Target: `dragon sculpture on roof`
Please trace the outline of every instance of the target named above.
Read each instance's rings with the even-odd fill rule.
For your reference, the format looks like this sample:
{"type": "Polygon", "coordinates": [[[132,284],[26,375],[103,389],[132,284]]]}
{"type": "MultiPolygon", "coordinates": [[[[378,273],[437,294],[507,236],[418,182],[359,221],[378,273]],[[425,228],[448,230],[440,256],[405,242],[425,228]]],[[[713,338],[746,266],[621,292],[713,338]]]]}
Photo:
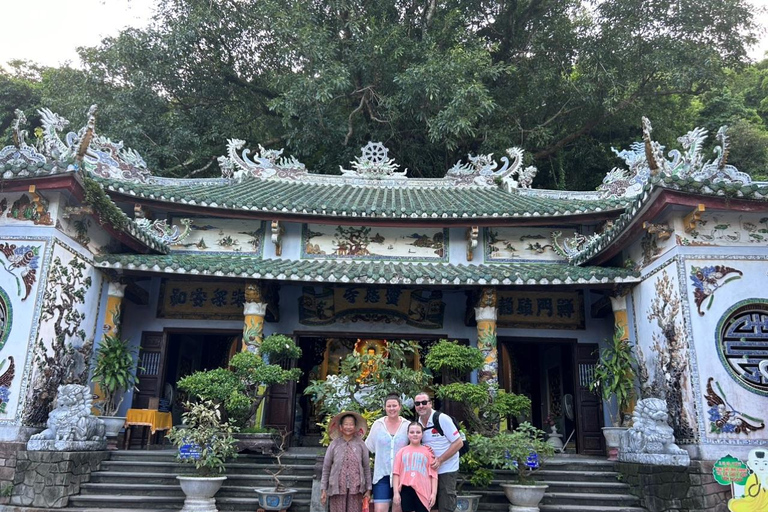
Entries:
{"type": "Polygon", "coordinates": [[[690,178],[698,181],[750,183],[751,179],[747,174],[739,171],[734,166],[727,164],[729,145],[726,126],[721,126],[716,135],[716,140],[720,143],[714,149],[716,156],[712,161],[704,162],[703,148],[707,135],[707,130],[697,127],[676,140],[682,145],[682,151],[676,149],[669,152],[670,160],[664,157],[664,146],[651,139],[652,126],[649,120],[643,116],[643,142],[634,142],[628,150],[619,151],[611,148],[618,157],[624,160],[628,169],[615,167],[608,172],[598,190],[604,198],[633,197],[640,193],[647,182],[655,175],[675,176],[681,178],[690,178]]]}
{"type": "Polygon", "coordinates": [[[252,160],[250,156],[251,149],[244,149],[246,142],[240,139],[227,139],[227,156],[221,156],[217,159],[222,172],[222,177],[233,179],[239,182],[247,177],[264,178],[276,178],[299,179],[307,174],[306,167],[294,157],[282,157],[283,149],[278,150],[266,149],[259,143],[259,151],[252,160]]]}
{"type": "Polygon", "coordinates": [[[454,180],[457,185],[491,186],[498,182],[508,191],[519,188],[531,188],[532,181],[538,170],[533,166],[522,168],[524,152],[519,146],[506,149],[507,156],[503,156],[500,160],[504,165],[499,169],[499,163],[493,159],[493,154],[475,156],[469,153],[467,164],[460,161],[446,172],[446,177],[454,180]],[[513,179],[516,174],[519,180],[513,179]]]}
{"type": "Polygon", "coordinates": [[[46,108],[37,110],[41,117],[44,153],[56,160],[64,162],[103,178],[132,181],[136,181],[144,183],[150,181],[152,176],[143,158],[133,149],[125,148],[122,141],[115,142],[108,138],[97,134],[95,128],[97,106],[93,105],[88,109],[88,123],[77,132],[68,132],[62,140],[59,134],[64,131],[69,124],[68,120],[46,108]]]}

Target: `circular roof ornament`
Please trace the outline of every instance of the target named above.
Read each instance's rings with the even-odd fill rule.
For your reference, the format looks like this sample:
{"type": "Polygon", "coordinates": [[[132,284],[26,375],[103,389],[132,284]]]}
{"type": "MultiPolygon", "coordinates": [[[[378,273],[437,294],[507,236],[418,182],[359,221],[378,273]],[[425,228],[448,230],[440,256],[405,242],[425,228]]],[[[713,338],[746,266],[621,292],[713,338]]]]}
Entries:
{"type": "Polygon", "coordinates": [[[388,162],[388,149],[380,142],[370,142],[362,148],[362,158],[372,164],[382,164],[388,162]]]}

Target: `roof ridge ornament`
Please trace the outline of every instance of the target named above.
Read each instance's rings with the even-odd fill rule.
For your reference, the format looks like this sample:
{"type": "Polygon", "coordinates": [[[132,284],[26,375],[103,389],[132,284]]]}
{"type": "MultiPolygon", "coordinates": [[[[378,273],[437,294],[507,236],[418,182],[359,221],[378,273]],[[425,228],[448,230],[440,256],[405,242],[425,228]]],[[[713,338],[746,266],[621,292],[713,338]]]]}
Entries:
{"type": "Polygon", "coordinates": [[[265,148],[259,143],[259,151],[253,160],[249,156],[251,152],[249,148],[244,149],[246,142],[240,139],[227,139],[227,156],[221,156],[217,158],[222,174],[222,178],[233,179],[240,183],[245,177],[266,178],[276,177],[281,178],[298,179],[307,174],[306,167],[294,157],[282,157],[284,149],[277,150],[265,148]],[[242,150],[241,154],[237,153],[242,150]]]}
{"type": "Polygon", "coordinates": [[[704,142],[707,137],[707,129],[697,127],[677,139],[683,148],[682,152],[676,149],[669,152],[670,160],[664,158],[664,146],[651,139],[652,126],[647,118],[643,116],[643,142],[632,143],[629,149],[620,151],[611,148],[614,153],[625,161],[628,169],[615,167],[608,172],[598,190],[603,198],[633,197],[640,193],[647,182],[655,175],[676,177],[698,181],[708,180],[714,183],[735,183],[748,184],[752,181],[749,175],[728,164],[729,144],[727,133],[727,126],[722,126],[715,136],[720,145],[713,148],[716,156],[712,161],[704,163],[702,152],[704,142]]]}
{"type": "MultiPolygon", "coordinates": [[[[13,135],[13,144],[0,148],[0,167],[9,164],[13,166],[21,166],[29,164],[36,166],[41,167],[47,163],[47,159],[43,154],[39,153],[35,147],[27,144],[25,140],[28,132],[21,127],[27,124],[27,118],[22,110],[16,109],[14,112],[16,117],[12,123],[13,135]]],[[[9,178],[14,175],[12,171],[8,170],[3,174],[3,178],[9,178]]]]}
{"type": "Polygon", "coordinates": [[[63,141],[59,134],[70,124],[68,120],[47,108],[39,109],[43,131],[43,152],[54,159],[66,163],[77,161],[75,169],[80,168],[97,176],[104,178],[145,183],[151,181],[152,176],[145,162],[138,152],[130,148],[125,148],[122,141],[115,142],[108,138],[97,134],[95,129],[97,105],[93,104],[89,107],[87,123],[76,133],[72,131],[68,132],[63,141]]]}
{"type": "Polygon", "coordinates": [[[511,147],[506,150],[507,155],[500,158],[504,165],[499,169],[499,163],[494,160],[492,153],[476,155],[468,154],[468,163],[457,162],[446,174],[446,178],[452,178],[457,185],[493,186],[498,180],[506,191],[519,188],[531,188],[532,181],[537,173],[537,168],[531,165],[521,170],[524,154],[524,150],[518,147],[511,147]],[[514,180],[514,175],[518,176],[518,180],[514,180]]]}
{"type": "Polygon", "coordinates": [[[343,177],[377,179],[407,179],[407,169],[400,171],[396,171],[400,166],[395,163],[394,159],[388,157],[389,150],[380,142],[368,142],[362,149],[362,156],[356,157],[354,162],[351,162],[352,170],[339,166],[343,177]]]}

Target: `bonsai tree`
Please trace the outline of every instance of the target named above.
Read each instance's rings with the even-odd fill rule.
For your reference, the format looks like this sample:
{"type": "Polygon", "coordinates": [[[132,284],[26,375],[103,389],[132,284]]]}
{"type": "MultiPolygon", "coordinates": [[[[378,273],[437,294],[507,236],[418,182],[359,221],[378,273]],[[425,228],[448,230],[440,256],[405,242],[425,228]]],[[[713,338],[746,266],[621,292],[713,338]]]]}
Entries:
{"type": "Polygon", "coordinates": [[[635,374],[634,367],[636,363],[629,340],[623,340],[624,334],[624,329],[617,325],[612,339],[609,345],[600,351],[599,359],[594,370],[594,376],[590,386],[591,392],[598,392],[609,408],[609,413],[613,426],[624,426],[625,420],[624,412],[628,409],[635,396],[635,374]]]}
{"type": "Polygon", "coordinates": [[[98,383],[104,395],[104,402],[99,406],[104,416],[115,416],[123,401],[123,395],[125,391],[133,387],[135,383],[137,366],[136,350],[129,348],[128,342],[117,337],[106,335],[102,341],[96,353],[92,371],[92,380],[98,383]]]}
{"type": "Polygon", "coordinates": [[[498,469],[505,469],[513,472],[517,483],[525,485],[535,485],[532,476],[533,472],[539,468],[546,458],[554,455],[554,448],[544,440],[545,433],[527,422],[523,422],[513,431],[502,432],[492,437],[474,435],[470,437],[471,446],[469,455],[483,462],[483,466],[498,469]]]}
{"type": "Polygon", "coordinates": [[[499,431],[501,420],[508,416],[515,416],[530,411],[531,403],[529,398],[505,391],[492,384],[463,382],[458,381],[468,372],[481,369],[484,364],[484,356],[478,348],[461,345],[456,341],[442,340],[431,348],[426,358],[426,366],[434,372],[442,372],[449,382],[436,386],[436,397],[443,399],[448,399],[458,403],[465,419],[469,431],[486,436],[496,435],[499,431]]]}
{"type": "Polygon", "coordinates": [[[177,457],[181,462],[194,464],[199,477],[208,477],[223,473],[225,469],[225,460],[236,457],[235,440],[231,435],[236,429],[228,422],[223,422],[220,409],[220,405],[208,400],[195,402],[186,402],[184,407],[188,410],[182,416],[183,428],[174,427],[168,432],[167,437],[177,448],[189,447],[191,451],[197,453],[182,453],[181,449],[177,457]]]}
{"type": "Polygon", "coordinates": [[[424,388],[429,381],[430,376],[429,372],[417,371],[407,365],[408,356],[412,355],[418,358],[418,345],[413,341],[400,340],[387,342],[386,354],[361,354],[354,352],[342,360],[338,375],[330,376],[324,380],[312,380],[304,393],[311,396],[320,404],[321,411],[327,415],[326,421],[341,411],[350,410],[361,413],[366,418],[370,417],[376,418],[380,416],[383,399],[390,393],[395,392],[405,397],[411,397],[424,388]]]}
{"type": "Polygon", "coordinates": [[[239,428],[253,427],[253,423],[256,412],[272,385],[298,380],[302,372],[299,368],[285,369],[279,363],[301,356],[301,350],[290,337],[275,333],[265,338],[260,346],[260,354],[245,351],[234,355],[229,362],[229,367],[197,372],[178,381],[177,386],[196,399],[213,402],[224,407],[226,419],[239,428]]]}

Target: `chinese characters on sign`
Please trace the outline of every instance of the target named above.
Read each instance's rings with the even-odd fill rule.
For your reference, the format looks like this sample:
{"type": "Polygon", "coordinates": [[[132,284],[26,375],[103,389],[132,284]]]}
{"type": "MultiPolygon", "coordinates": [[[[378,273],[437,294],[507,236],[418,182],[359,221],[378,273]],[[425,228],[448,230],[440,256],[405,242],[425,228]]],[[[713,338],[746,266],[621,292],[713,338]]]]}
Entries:
{"type": "Polygon", "coordinates": [[[523,327],[573,329],[584,329],[584,315],[583,296],[581,292],[534,292],[500,291],[498,295],[498,318],[497,325],[501,327],[523,327]]]}
{"type": "MultiPolygon", "coordinates": [[[[244,283],[238,282],[185,281],[177,280],[164,280],[161,287],[158,311],[158,318],[185,318],[227,320],[243,320],[243,307],[245,300],[244,283]]],[[[267,321],[273,321],[277,320],[273,313],[272,293],[268,288],[265,295],[265,301],[270,304],[267,311],[267,321]]]]}

